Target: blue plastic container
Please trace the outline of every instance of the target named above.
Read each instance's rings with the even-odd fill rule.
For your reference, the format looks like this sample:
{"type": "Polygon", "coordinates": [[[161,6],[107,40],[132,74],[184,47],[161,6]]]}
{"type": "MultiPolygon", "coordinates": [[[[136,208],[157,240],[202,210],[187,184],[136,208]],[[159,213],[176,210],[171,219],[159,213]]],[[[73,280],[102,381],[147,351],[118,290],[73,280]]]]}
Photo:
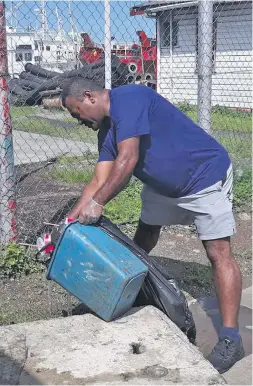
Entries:
{"type": "Polygon", "coordinates": [[[47,279],[51,279],[55,281],[87,306],[100,317],[106,321],[110,321],[118,317],[129,310],[136,298],[145,278],[148,268],[131,251],[97,227],[81,225],[78,221],[68,225],[64,230],[56,245],[50,264],[48,268],[47,279]]]}

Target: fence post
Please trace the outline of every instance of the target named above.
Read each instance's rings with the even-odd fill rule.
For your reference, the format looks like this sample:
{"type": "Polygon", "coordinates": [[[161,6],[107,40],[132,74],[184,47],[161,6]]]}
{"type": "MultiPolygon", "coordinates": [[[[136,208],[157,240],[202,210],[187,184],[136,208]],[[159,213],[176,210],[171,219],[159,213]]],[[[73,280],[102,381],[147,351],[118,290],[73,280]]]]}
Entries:
{"type": "Polygon", "coordinates": [[[12,131],[8,99],[7,75],[8,75],[7,45],[6,36],[5,13],[5,5],[3,1],[0,2],[0,158],[1,166],[0,187],[1,191],[0,202],[0,243],[4,244],[16,239],[16,232],[15,211],[16,207],[15,196],[14,161],[12,131]]]}
{"type": "Polygon", "coordinates": [[[104,27],[105,39],[104,43],[105,61],[105,88],[107,89],[111,89],[111,38],[110,7],[110,0],[104,0],[104,23],[105,23],[104,27]]]}
{"type": "Polygon", "coordinates": [[[213,0],[200,0],[198,7],[198,124],[209,133],[211,130],[211,118],[212,96],[212,65],[213,67],[212,58],[212,45],[213,37],[212,33],[213,17],[213,0]]]}

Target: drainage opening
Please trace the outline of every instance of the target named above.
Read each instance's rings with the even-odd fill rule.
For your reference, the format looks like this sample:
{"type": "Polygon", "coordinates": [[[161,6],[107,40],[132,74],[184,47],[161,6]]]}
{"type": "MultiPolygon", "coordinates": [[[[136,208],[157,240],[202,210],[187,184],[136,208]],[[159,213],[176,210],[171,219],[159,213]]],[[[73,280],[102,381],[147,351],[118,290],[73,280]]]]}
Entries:
{"type": "Polygon", "coordinates": [[[132,343],[130,344],[132,353],[137,355],[140,354],[144,353],[145,352],[145,348],[142,344],[138,343],[132,343]]]}

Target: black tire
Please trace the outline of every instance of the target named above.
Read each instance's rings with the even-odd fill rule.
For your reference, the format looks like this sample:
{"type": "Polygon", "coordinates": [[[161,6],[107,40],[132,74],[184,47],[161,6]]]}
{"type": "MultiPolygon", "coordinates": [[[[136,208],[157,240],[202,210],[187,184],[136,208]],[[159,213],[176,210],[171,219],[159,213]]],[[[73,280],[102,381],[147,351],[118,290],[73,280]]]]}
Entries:
{"type": "Polygon", "coordinates": [[[135,82],[141,82],[143,78],[141,74],[136,74],[135,77],[135,82]]]}
{"type": "Polygon", "coordinates": [[[153,80],[153,75],[151,73],[147,73],[145,74],[144,75],[144,79],[147,81],[153,80]]]}
{"type": "Polygon", "coordinates": [[[138,73],[137,72],[137,64],[135,62],[131,62],[127,65],[128,67],[128,69],[129,73],[134,74],[138,73]]]}
{"type": "Polygon", "coordinates": [[[22,95],[26,93],[26,91],[19,85],[17,81],[19,80],[17,79],[10,79],[8,83],[8,88],[10,93],[17,95],[22,95]]]}
{"type": "Polygon", "coordinates": [[[44,78],[49,79],[54,77],[58,75],[60,75],[60,73],[52,71],[47,70],[31,63],[27,63],[26,62],[25,67],[26,72],[30,72],[32,74],[37,75],[44,78]]]}
{"type": "Polygon", "coordinates": [[[92,69],[100,68],[105,66],[105,60],[103,59],[97,62],[92,63],[91,65],[92,69]]]}
{"type": "Polygon", "coordinates": [[[60,78],[64,79],[74,77],[84,77],[86,73],[90,71],[92,68],[93,67],[89,64],[84,64],[82,68],[73,70],[67,71],[60,75],[58,75],[58,78],[62,77],[60,78]]]}
{"type": "Polygon", "coordinates": [[[128,84],[133,84],[135,80],[135,78],[133,74],[128,74],[127,79],[126,77],[127,83],[128,84]]]}
{"type": "Polygon", "coordinates": [[[24,106],[26,103],[26,101],[22,96],[11,93],[9,93],[8,99],[10,106],[24,106]]]}
{"type": "Polygon", "coordinates": [[[33,106],[37,104],[40,104],[42,99],[42,95],[39,92],[35,91],[27,91],[21,88],[19,89],[15,88],[14,91],[16,92],[11,92],[12,97],[10,98],[13,104],[16,105],[24,105],[29,104],[27,105],[33,106]]]}
{"type": "Polygon", "coordinates": [[[15,83],[24,89],[31,90],[37,89],[40,85],[37,83],[31,80],[23,79],[17,79],[16,78],[15,83]]]}
{"type": "Polygon", "coordinates": [[[128,67],[125,63],[121,62],[123,63],[120,63],[117,67],[116,72],[120,74],[119,75],[122,77],[126,77],[129,74],[128,67]]]}
{"type": "Polygon", "coordinates": [[[19,74],[19,78],[22,79],[30,80],[39,84],[43,84],[44,83],[46,79],[44,78],[40,78],[42,77],[37,76],[25,71],[24,71],[19,74]]]}
{"type": "Polygon", "coordinates": [[[114,70],[118,68],[119,64],[120,64],[119,59],[116,55],[113,55],[111,58],[111,66],[113,70],[114,68],[114,70]]]}

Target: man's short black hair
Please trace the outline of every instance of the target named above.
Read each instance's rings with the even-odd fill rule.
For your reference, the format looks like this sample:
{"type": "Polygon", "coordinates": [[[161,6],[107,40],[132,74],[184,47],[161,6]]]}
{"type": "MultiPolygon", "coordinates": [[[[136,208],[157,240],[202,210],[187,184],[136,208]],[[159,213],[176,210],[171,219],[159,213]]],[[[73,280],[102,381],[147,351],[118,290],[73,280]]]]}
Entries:
{"type": "Polygon", "coordinates": [[[83,99],[83,95],[85,91],[102,91],[103,87],[88,79],[80,77],[73,77],[68,80],[65,84],[61,95],[62,103],[63,107],[67,107],[66,106],[65,102],[67,97],[72,97],[80,100],[81,102],[83,99]]]}

